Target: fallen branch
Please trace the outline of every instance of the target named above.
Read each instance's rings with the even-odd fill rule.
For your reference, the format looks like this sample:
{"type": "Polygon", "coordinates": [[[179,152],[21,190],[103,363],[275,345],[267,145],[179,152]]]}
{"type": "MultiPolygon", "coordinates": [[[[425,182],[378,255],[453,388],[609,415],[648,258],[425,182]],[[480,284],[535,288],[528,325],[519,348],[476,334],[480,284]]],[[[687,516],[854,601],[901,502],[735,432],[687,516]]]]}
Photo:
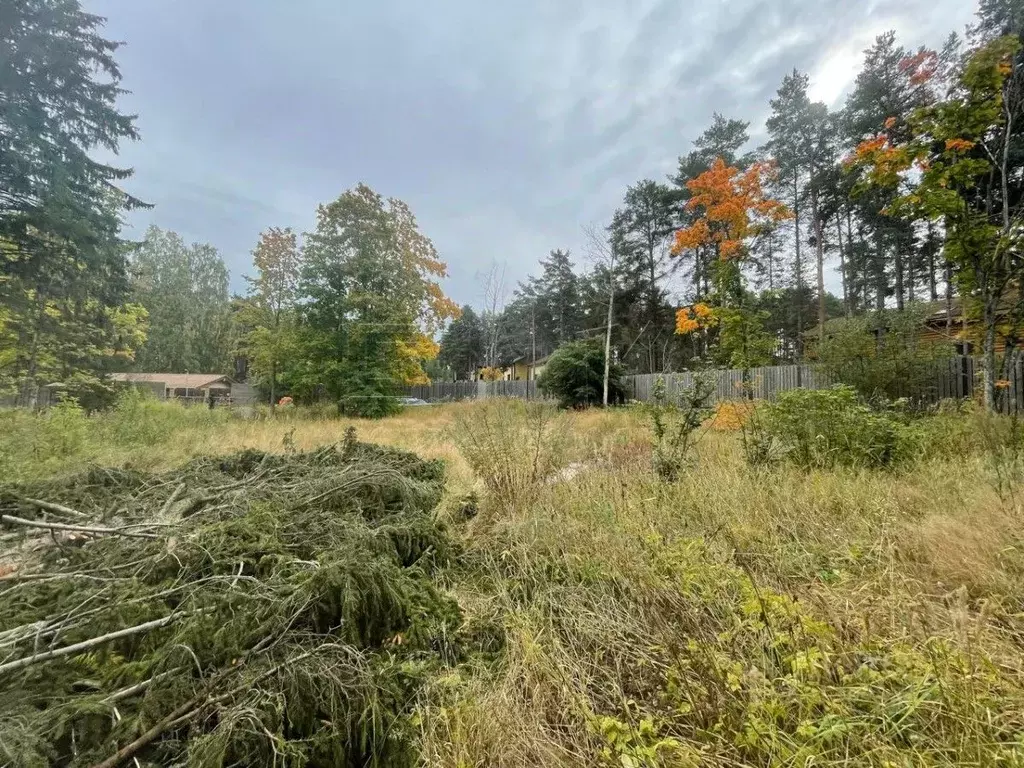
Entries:
{"type": "Polygon", "coordinates": [[[168,625],[185,614],[178,613],[113,632],[61,648],[25,657],[0,665],[0,674],[23,668],[47,660],[75,654],[82,652],[111,641],[168,625]]]}
{"type": "Polygon", "coordinates": [[[77,526],[58,523],[29,520],[11,515],[5,514],[0,514],[0,523],[8,523],[21,526],[45,529],[52,531],[65,531],[107,535],[117,535],[129,537],[155,539],[159,537],[155,534],[144,532],[133,532],[118,528],[110,528],[87,526],[77,526]]]}
{"type": "Polygon", "coordinates": [[[130,697],[147,689],[150,685],[159,680],[181,671],[183,668],[174,668],[155,675],[134,685],[123,688],[110,694],[101,701],[106,704],[112,704],[130,697]]]}
{"type": "Polygon", "coordinates": [[[254,678],[224,693],[203,702],[207,694],[199,694],[173,711],[147,731],[106,760],[91,767],[94,768],[113,768],[126,759],[134,755],[166,731],[186,722],[200,712],[203,708],[221,703],[230,699],[261,681],[275,674],[287,666],[298,662],[314,654],[317,651],[308,651],[273,667],[254,678]]]}
{"type": "Polygon", "coordinates": [[[109,758],[93,766],[93,768],[114,768],[125,759],[131,757],[158,737],[184,715],[187,715],[200,704],[206,694],[201,694],[186,702],[159,721],[148,730],[109,758]]]}
{"type": "Polygon", "coordinates": [[[40,509],[54,513],[82,519],[86,519],[88,516],[76,510],[66,506],[41,500],[30,498],[22,498],[23,501],[40,509]]]}

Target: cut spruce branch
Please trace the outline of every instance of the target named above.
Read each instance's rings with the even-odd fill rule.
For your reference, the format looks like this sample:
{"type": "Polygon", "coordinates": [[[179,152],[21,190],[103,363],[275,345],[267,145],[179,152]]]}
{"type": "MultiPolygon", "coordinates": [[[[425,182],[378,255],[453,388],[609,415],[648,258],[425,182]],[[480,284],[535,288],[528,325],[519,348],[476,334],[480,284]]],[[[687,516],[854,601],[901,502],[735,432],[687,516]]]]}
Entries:
{"type": "Polygon", "coordinates": [[[121,528],[111,528],[88,526],[79,526],[59,523],[30,520],[7,514],[0,514],[0,523],[6,523],[14,525],[58,531],[76,532],[100,535],[109,535],[153,539],[158,538],[157,534],[140,531],[132,531],[121,528]]]}
{"type": "Polygon", "coordinates": [[[68,646],[28,656],[0,665],[0,674],[15,671],[48,660],[80,653],[115,640],[166,626],[188,614],[182,613],[177,613],[141,624],[115,631],[68,646]]]}
{"type": "MultiPolygon", "coordinates": [[[[386,641],[409,630],[411,617],[426,614],[427,626],[447,626],[453,606],[435,584],[434,570],[418,567],[425,557],[442,569],[454,550],[449,534],[433,515],[443,492],[444,466],[400,451],[352,442],[347,452],[331,449],[275,455],[253,450],[225,456],[199,458],[163,473],[89,468],[80,474],[0,488],[0,533],[17,532],[11,544],[0,543],[0,556],[15,569],[0,585],[0,765],[14,759],[3,752],[9,735],[28,747],[14,762],[47,765],[79,763],[88,755],[101,765],[185,764],[194,744],[212,738],[233,753],[248,736],[218,726],[255,714],[271,733],[280,733],[289,751],[316,741],[345,754],[372,752],[388,758],[409,753],[411,735],[395,740],[393,729],[365,721],[367,708],[377,707],[386,725],[408,714],[406,699],[393,700],[389,691],[408,686],[377,675],[377,654],[433,653],[438,641],[432,633],[392,648],[386,641]],[[296,725],[271,704],[284,696],[316,704],[324,716],[296,725]],[[94,516],[84,521],[30,507],[24,499],[58,499],[94,516]],[[32,534],[32,547],[24,547],[25,531],[80,537],[73,548],[32,534]],[[78,717],[97,708],[106,712],[92,729],[78,728],[78,717]],[[352,594],[338,595],[346,582],[352,594]]],[[[272,764],[282,742],[257,735],[247,765],[272,764]]]]}

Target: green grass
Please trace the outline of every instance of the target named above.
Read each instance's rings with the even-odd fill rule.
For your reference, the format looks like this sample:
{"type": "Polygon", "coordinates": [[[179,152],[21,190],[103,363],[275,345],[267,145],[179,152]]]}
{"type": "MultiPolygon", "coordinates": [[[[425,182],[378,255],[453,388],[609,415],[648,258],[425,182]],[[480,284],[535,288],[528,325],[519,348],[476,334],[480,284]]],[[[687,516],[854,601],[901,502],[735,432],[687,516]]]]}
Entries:
{"type": "MultiPolygon", "coordinates": [[[[762,469],[745,464],[739,433],[708,431],[697,445],[696,459],[674,484],[661,482],[651,469],[650,431],[637,410],[563,414],[548,422],[520,405],[496,412],[493,404],[420,409],[387,421],[358,423],[362,439],[397,445],[449,461],[450,482],[442,508],[462,540],[458,564],[441,574],[443,586],[462,608],[466,632],[487,652],[438,674],[421,694],[414,719],[424,766],[1024,766],[1024,548],[1019,485],[1021,462],[1011,423],[970,413],[949,413],[919,426],[928,433],[916,458],[895,471],[840,466],[806,470],[785,461],[762,469]],[[455,515],[470,492],[479,497],[481,514],[468,521],[455,515]]],[[[283,448],[288,436],[301,447],[338,440],[350,421],[283,419],[244,422],[225,416],[149,405],[143,414],[90,417],[83,434],[75,415],[0,414],[18,443],[4,442],[3,471],[14,476],[39,475],[83,462],[167,464],[198,453],[246,447],[283,448]]]]}

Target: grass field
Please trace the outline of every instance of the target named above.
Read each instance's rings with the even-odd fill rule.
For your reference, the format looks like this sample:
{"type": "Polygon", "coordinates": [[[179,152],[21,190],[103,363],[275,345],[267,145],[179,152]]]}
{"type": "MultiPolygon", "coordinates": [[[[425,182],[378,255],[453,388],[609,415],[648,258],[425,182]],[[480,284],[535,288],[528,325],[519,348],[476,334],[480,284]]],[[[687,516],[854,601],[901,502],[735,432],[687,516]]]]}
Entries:
{"type": "Polygon", "coordinates": [[[247,447],[286,451],[337,442],[352,423],[363,440],[397,446],[449,463],[449,485],[439,511],[462,542],[461,555],[441,576],[480,652],[435,676],[422,688],[414,716],[423,764],[434,766],[612,765],[617,766],[1024,766],[1024,566],[1017,456],[986,443],[983,435],[1003,427],[975,414],[956,415],[921,459],[898,471],[747,466],[738,431],[708,429],[697,446],[694,463],[672,484],[651,472],[651,443],[644,414],[633,410],[542,416],[523,406],[497,403],[412,409],[384,422],[351,422],[297,412],[254,420],[136,400],[95,418],[66,407],[42,416],[0,413],[0,470],[7,480],[37,478],[93,463],[160,468],[176,465],[195,455],[224,453],[247,447]]]}

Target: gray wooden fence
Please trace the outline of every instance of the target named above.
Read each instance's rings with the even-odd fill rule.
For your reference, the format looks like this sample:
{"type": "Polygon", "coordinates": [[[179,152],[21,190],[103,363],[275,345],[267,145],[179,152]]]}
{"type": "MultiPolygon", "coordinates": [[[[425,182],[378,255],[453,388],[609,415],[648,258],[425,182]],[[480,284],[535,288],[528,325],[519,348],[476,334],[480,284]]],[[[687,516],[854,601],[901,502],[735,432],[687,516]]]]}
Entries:
{"type": "MultiPolygon", "coordinates": [[[[814,366],[805,364],[762,367],[751,369],[744,385],[744,372],[739,369],[712,371],[716,379],[716,399],[721,400],[736,400],[751,397],[758,399],[774,399],[779,393],[794,389],[817,389],[831,386],[834,382],[814,366]]],[[[485,382],[464,382],[440,382],[408,388],[405,394],[432,402],[439,402],[496,397],[527,399],[544,399],[544,393],[536,388],[535,382],[513,381],[485,382]]],[[[948,399],[974,398],[980,386],[978,361],[971,357],[957,356],[937,363],[933,384],[921,391],[908,391],[897,394],[927,403],[934,403],[948,399]]],[[[667,396],[673,397],[693,384],[693,372],[637,375],[624,377],[628,399],[647,402],[652,399],[655,380],[664,378],[667,396]]],[[[1024,358],[1018,360],[1007,380],[998,392],[1000,410],[1009,413],[1024,413],[1024,358]]]]}
{"type": "MultiPolygon", "coordinates": [[[[808,364],[751,368],[745,380],[743,370],[735,369],[710,371],[716,378],[716,399],[720,401],[751,398],[760,399],[772,399],[780,392],[793,389],[816,389],[831,385],[830,381],[808,364]]],[[[627,396],[631,399],[645,402],[652,399],[655,382],[660,378],[664,380],[666,393],[673,400],[677,394],[693,385],[694,373],[688,371],[682,373],[637,375],[626,377],[627,396]]]]}

